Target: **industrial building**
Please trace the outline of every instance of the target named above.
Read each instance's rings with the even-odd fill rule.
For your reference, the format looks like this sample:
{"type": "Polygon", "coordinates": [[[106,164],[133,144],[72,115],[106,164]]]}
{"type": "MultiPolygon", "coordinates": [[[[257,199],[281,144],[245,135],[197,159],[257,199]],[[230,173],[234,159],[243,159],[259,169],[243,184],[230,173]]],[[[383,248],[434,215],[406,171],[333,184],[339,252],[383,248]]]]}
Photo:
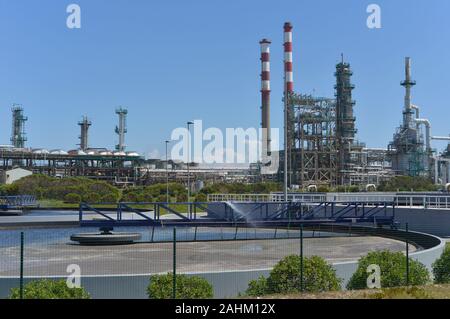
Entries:
{"type": "Polygon", "coordinates": [[[93,123],[86,116],[78,123],[81,131],[79,137],[80,141],[78,149],[66,151],[57,149],[49,150],[42,148],[29,148],[24,144],[27,140],[25,130],[25,123],[28,119],[24,114],[23,108],[15,104],[12,109],[12,126],[11,145],[0,145],[0,171],[3,175],[12,170],[19,168],[24,169],[32,173],[43,174],[56,177],[68,177],[81,176],[106,181],[120,185],[134,184],[139,182],[140,177],[138,168],[143,159],[135,152],[125,152],[124,138],[126,131],[126,118],[127,110],[120,108],[117,112],[119,116],[119,126],[115,129],[119,136],[119,143],[115,151],[111,151],[106,148],[94,148],[89,145],[89,129],[93,123]]]}
{"type": "MultiPolygon", "coordinates": [[[[405,79],[401,84],[405,89],[405,98],[403,112],[403,124],[397,130],[392,141],[386,149],[369,148],[363,143],[357,140],[354,110],[356,103],[352,97],[352,92],[355,88],[351,80],[353,74],[350,64],[343,59],[336,66],[335,96],[331,98],[302,94],[294,92],[293,69],[293,26],[288,21],[284,26],[284,120],[285,126],[284,149],[279,152],[280,165],[277,176],[271,178],[282,181],[286,171],[288,187],[299,187],[353,185],[362,185],[377,184],[396,175],[421,176],[433,178],[436,184],[445,184],[449,182],[450,143],[446,150],[439,155],[431,146],[431,140],[446,140],[450,141],[450,137],[432,136],[430,121],[419,116],[420,108],[411,102],[411,89],[417,83],[411,79],[411,60],[408,56],[405,61],[405,79]],[[421,129],[422,125],[425,129],[425,135],[421,129]]],[[[269,56],[271,41],[264,39],[260,42],[262,67],[261,74],[262,130],[270,130],[270,78],[268,74],[269,56]]],[[[266,135],[263,139],[263,146],[270,150],[270,136],[266,135]]],[[[269,175],[264,179],[271,179],[269,175]]]]}

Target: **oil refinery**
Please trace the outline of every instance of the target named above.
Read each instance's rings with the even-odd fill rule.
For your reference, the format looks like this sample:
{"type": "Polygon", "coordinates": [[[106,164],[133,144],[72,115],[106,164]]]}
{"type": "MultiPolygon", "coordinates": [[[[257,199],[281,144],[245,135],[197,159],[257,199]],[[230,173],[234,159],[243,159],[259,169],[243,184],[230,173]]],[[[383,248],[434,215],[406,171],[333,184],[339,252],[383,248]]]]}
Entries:
{"type": "Polygon", "coordinates": [[[164,181],[168,169],[171,180],[181,181],[192,180],[229,182],[239,181],[248,183],[266,180],[282,182],[284,178],[289,188],[313,189],[322,186],[356,185],[363,188],[369,185],[377,185],[397,175],[426,177],[432,179],[436,184],[445,185],[450,182],[450,143],[445,150],[434,150],[432,143],[436,140],[450,141],[447,131],[434,136],[431,122],[425,118],[427,108],[414,105],[412,98],[412,90],[416,83],[412,78],[411,58],[405,57],[405,78],[400,84],[406,89],[402,114],[403,120],[401,126],[396,129],[391,140],[385,148],[371,148],[357,139],[356,118],[354,114],[356,104],[351,94],[355,87],[351,80],[353,73],[351,66],[343,57],[335,67],[335,97],[322,97],[299,93],[294,90],[293,25],[287,21],[283,26],[284,52],[284,119],[285,123],[284,150],[272,150],[271,139],[271,98],[270,49],[272,42],[265,38],[260,41],[261,81],[261,106],[262,150],[268,154],[278,153],[280,162],[277,174],[265,174],[261,163],[253,163],[244,169],[202,168],[191,162],[187,168],[186,163],[153,159],[146,160],[136,152],[126,151],[125,138],[127,131],[127,109],[121,107],[116,110],[118,125],[114,128],[119,140],[114,151],[103,148],[94,148],[89,143],[89,129],[93,124],[85,115],[79,123],[80,131],[78,148],[73,150],[48,150],[44,148],[27,148],[25,126],[27,119],[20,104],[12,106],[12,124],[11,145],[0,146],[0,170],[6,171],[18,167],[37,173],[60,177],[81,176],[104,180],[117,184],[147,184],[164,181]]]}

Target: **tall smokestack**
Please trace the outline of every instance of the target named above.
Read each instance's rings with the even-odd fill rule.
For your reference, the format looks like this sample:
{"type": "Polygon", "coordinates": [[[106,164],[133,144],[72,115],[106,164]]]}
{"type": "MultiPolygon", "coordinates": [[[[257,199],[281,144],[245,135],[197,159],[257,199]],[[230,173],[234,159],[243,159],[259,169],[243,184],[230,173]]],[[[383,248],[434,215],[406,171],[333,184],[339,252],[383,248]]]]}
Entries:
{"type": "Polygon", "coordinates": [[[292,26],[290,22],[286,22],[284,25],[284,70],[285,74],[284,101],[284,172],[284,200],[287,201],[288,179],[288,175],[290,176],[291,157],[292,139],[291,139],[293,131],[292,124],[290,120],[292,115],[289,109],[289,103],[288,99],[290,95],[294,90],[293,75],[292,42],[292,26]]]}
{"type": "Polygon", "coordinates": [[[405,98],[404,113],[403,111],[404,117],[404,121],[403,125],[407,128],[411,126],[412,120],[411,96],[411,89],[416,83],[415,81],[411,80],[411,58],[406,56],[405,61],[405,81],[401,82],[401,85],[405,87],[405,98]]]}
{"type": "Polygon", "coordinates": [[[270,91],[271,93],[270,84],[270,47],[271,41],[267,39],[260,40],[261,54],[261,112],[262,140],[262,152],[263,156],[271,153],[271,149],[270,121],[270,91]]]}
{"type": "Polygon", "coordinates": [[[292,47],[292,26],[290,22],[286,22],[284,25],[284,53],[285,75],[285,81],[286,89],[287,93],[291,93],[294,89],[293,74],[293,70],[292,47]]]}

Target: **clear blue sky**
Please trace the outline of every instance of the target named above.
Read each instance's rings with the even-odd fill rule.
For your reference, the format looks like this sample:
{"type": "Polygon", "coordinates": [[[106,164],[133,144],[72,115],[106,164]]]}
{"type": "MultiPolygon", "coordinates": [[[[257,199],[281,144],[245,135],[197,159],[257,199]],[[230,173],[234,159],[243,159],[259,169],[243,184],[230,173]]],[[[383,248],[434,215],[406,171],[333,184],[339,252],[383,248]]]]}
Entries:
{"type": "Polygon", "coordinates": [[[118,119],[113,110],[121,105],[129,109],[127,144],[129,150],[135,150],[147,155],[158,150],[162,155],[165,141],[174,128],[185,125],[187,120],[202,119],[205,126],[222,127],[257,127],[260,122],[259,40],[264,37],[272,39],[272,126],[282,128],[282,24],[290,20],[294,26],[294,75],[296,91],[332,97],[335,65],[342,51],[354,70],[354,77],[358,138],[372,147],[385,147],[401,120],[404,91],[399,84],[404,76],[404,56],[412,56],[413,78],[418,82],[413,91],[413,102],[422,107],[422,116],[431,119],[434,135],[448,135],[450,131],[449,79],[450,65],[450,1],[386,0],[243,1],[181,0],[174,1],[122,0],[57,0],[0,0],[0,144],[8,144],[10,136],[10,109],[13,102],[22,104],[29,119],[27,124],[28,146],[35,147],[73,149],[78,142],[79,129],[76,124],[84,114],[92,119],[91,146],[112,148],[118,142],[113,130],[118,119]],[[382,30],[371,30],[366,27],[366,6],[371,3],[380,4],[382,11],[382,30]],[[66,7],[71,3],[80,4],[82,11],[82,29],[72,31],[66,27],[66,7]]]}

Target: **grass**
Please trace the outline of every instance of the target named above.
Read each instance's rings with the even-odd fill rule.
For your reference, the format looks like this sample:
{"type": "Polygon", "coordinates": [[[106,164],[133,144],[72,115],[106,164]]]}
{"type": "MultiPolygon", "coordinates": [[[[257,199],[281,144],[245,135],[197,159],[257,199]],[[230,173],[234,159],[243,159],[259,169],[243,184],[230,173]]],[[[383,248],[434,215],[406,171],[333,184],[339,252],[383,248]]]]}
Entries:
{"type": "Polygon", "coordinates": [[[298,294],[274,295],[259,297],[261,299],[450,299],[450,285],[426,285],[428,286],[412,287],[407,287],[389,288],[378,290],[357,290],[333,292],[313,293],[298,294]]]}

